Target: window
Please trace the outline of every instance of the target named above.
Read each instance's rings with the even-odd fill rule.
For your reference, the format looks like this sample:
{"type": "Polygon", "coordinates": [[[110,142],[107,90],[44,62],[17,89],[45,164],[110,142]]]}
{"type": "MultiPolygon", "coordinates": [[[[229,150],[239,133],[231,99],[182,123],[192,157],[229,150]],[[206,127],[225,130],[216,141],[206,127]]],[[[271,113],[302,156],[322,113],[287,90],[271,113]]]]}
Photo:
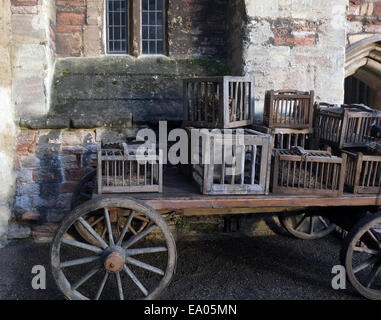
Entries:
{"type": "Polygon", "coordinates": [[[128,35],[128,5],[127,0],[107,0],[107,47],[109,53],[128,53],[128,43],[127,39],[128,35]]]}
{"type": "Polygon", "coordinates": [[[164,54],[165,50],[165,38],[164,33],[165,13],[164,6],[165,0],[106,0],[106,26],[107,52],[114,54],[132,54],[136,55],[143,54],[164,54]]]}
{"type": "Polygon", "coordinates": [[[163,0],[142,0],[142,54],[159,54],[163,53],[163,0]]]}

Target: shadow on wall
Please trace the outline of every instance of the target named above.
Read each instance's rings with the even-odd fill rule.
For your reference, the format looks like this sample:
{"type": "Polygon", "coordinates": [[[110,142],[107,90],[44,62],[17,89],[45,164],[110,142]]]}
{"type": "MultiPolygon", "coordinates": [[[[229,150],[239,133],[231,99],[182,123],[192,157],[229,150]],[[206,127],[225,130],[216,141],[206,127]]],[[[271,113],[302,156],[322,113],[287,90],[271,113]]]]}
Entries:
{"type": "Polygon", "coordinates": [[[149,57],[135,58],[128,56],[109,56],[97,58],[77,58],[61,59],[57,61],[53,84],[52,103],[48,116],[40,119],[21,119],[21,126],[33,129],[48,128],[52,129],[73,128],[77,129],[103,127],[131,127],[133,123],[143,123],[158,122],[159,120],[178,121],[182,119],[182,79],[187,77],[200,76],[212,76],[229,74],[229,70],[226,64],[217,61],[204,59],[188,59],[182,60],[163,57],[149,57]]]}

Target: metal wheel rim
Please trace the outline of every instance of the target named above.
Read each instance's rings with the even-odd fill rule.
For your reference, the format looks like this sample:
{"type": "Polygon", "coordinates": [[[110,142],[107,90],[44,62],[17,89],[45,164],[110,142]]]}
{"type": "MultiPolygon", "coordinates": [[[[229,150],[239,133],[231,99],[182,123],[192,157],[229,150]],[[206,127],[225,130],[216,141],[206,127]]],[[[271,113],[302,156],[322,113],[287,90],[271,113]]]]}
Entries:
{"type": "MultiPolygon", "coordinates": [[[[116,207],[115,202],[115,198],[104,198],[99,200],[91,201],[91,204],[85,203],[76,208],[70,216],[66,217],[57,232],[56,232],[51,249],[51,263],[53,275],[59,288],[68,299],[79,300],[89,300],[89,297],[85,296],[76,290],[72,290],[73,285],[66,277],[61,267],[60,251],[63,237],[67,231],[77,219],[86,213],[86,208],[91,207],[93,211],[101,209],[105,206],[110,207],[116,207]]],[[[161,291],[167,287],[171,280],[175,270],[177,257],[176,256],[176,249],[175,242],[166,222],[156,211],[143,203],[134,199],[126,198],[118,199],[118,203],[126,204],[120,207],[125,207],[138,212],[144,212],[157,225],[165,239],[167,247],[167,265],[162,278],[160,282],[148,292],[147,296],[142,297],[142,299],[153,299],[159,295],[161,291]]],[[[97,256],[95,253],[90,256],[97,256]]]]}

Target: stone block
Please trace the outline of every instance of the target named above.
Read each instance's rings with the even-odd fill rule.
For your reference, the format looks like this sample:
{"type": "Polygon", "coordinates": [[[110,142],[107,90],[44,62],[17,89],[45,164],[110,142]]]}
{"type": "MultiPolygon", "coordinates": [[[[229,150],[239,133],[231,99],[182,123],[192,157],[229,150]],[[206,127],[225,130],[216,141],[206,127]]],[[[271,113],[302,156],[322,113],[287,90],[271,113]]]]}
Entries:
{"type": "Polygon", "coordinates": [[[12,16],[12,44],[39,44],[46,39],[45,27],[41,24],[40,17],[33,15],[26,15],[16,14],[12,16]]]}

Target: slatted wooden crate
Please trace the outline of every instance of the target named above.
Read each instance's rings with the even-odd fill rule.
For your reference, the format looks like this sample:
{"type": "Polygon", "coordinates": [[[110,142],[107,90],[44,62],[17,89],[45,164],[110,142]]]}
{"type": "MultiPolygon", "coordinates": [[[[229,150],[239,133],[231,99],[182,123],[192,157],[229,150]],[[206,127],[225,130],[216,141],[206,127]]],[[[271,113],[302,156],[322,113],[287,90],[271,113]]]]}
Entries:
{"type": "Polygon", "coordinates": [[[244,77],[222,76],[220,77],[192,78],[183,80],[183,127],[190,126],[201,128],[236,128],[249,125],[253,123],[254,113],[254,79],[251,77],[244,77]]]}
{"type": "Polygon", "coordinates": [[[347,156],[347,173],[345,182],[345,186],[351,191],[356,194],[364,194],[381,193],[381,156],[378,152],[372,153],[368,152],[364,154],[363,152],[353,151],[343,151],[347,156]]]}
{"type": "Polygon", "coordinates": [[[251,127],[257,131],[272,135],[272,146],[273,150],[276,149],[289,149],[294,146],[299,146],[305,149],[313,149],[313,129],[300,129],[278,128],[269,128],[265,126],[256,124],[251,127]]]}
{"type": "MultiPolygon", "coordinates": [[[[271,158],[271,136],[249,129],[237,129],[229,130],[232,134],[228,137],[225,130],[225,134],[216,134],[208,129],[202,129],[198,135],[199,144],[191,146],[192,162],[191,166],[193,180],[200,186],[201,193],[211,195],[244,194],[268,194],[271,158]]],[[[188,131],[197,130],[193,128],[188,128],[188,131]]]]}
{"type": "Polygon", "coordinates": [[[343,106],[324,104],[317,104],[315,108],[315,131],[316,137],[320,144],[327,144],[337,149],[356,147],[363,147],[375,140],[371,135],[371,128],[373,123],[380,125],[381,121],[381,112],[365,106],[353,105],[341,105],[343,106]]]}
{"type": "Polygon", "coordinates": [[[306,92],[291,90],[279,90],[277,91],[271,90],[266,92],[264,110],[263,121],[266,126],[270,128],[283,128],[306,129],[312,129],[313,125],[313,115],[314,91],[306,92]]]}
{"type": "Polygon", "coordinates": [[[337,196],[343,193],[346,165],[346,154],[343,154],[341,158],[333,155],[329,151],[306,150],[301,153],[292,150],[276,150],[275,154],[273,174],[273,192],[287,194],[313,194],[337,196]]]}
{"type": "Polygon", "coordinates": [[[126,193],[149,192],[162,192],[163,182],[162,152],[158,149],[158,154],[146,154],[142,157],[138,152],[138,146],[127,145],[125,142],[121,144],[102,146],[99,144],[97,150],[97,185],[99,194],[110,193],[126,193]]]}

